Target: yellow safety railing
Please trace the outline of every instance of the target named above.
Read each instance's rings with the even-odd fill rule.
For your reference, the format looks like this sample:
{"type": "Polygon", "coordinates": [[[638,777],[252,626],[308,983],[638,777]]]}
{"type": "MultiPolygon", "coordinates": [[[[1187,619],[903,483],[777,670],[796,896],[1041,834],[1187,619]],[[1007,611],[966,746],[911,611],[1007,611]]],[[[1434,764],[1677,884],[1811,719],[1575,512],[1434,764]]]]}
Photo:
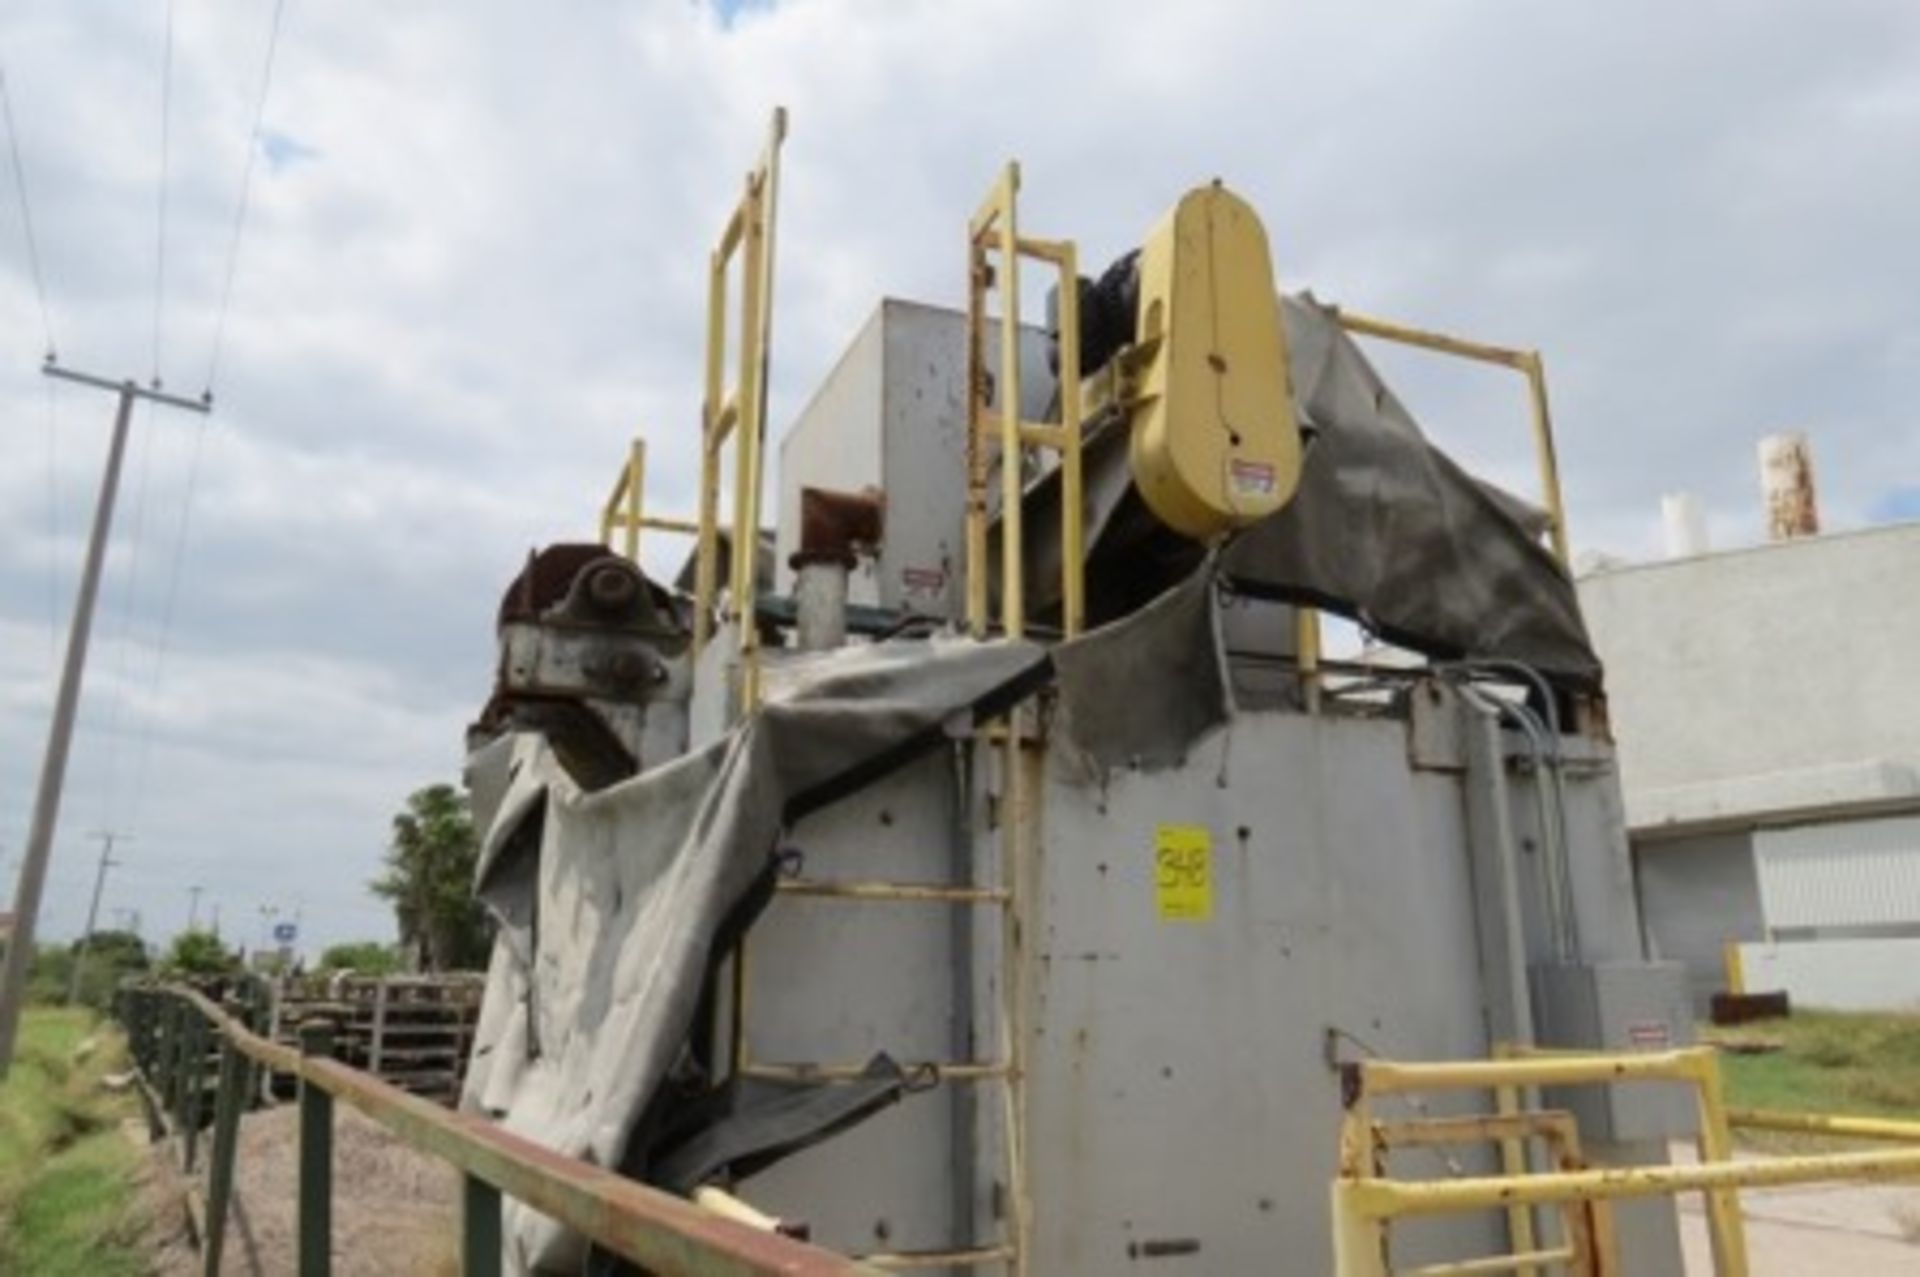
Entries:
{"type": "MultiPolygon", "coordinates": [[[[1543,1142],[1552,1165],[1563,1172],[1586,1168],[1575,1116],[1563,1110],[1522,1110],[1504,1105],[1496,1115],[1476,1115],[1374,1122],[1372,1134],[1376,1157],[1396,1147],[1433,1147],[1490,1143],[1498,1145],[1508,1172],[1525,1167],[1523,1148],[1529,1139],[1543,1142]]],[[[1543,1249],[1534,1243],[1531,1208],[1513,1208],[1509,1226],[1525,1221],[1512,1240],[1514,1251],[1509,1255],[1430,1265],[1406,1271],[1412,1277],[1427,1277],[1483,1271],[1535,1272],[1539,1264],[1559,1263],[1590,1277],[1617,1272],[1617,1244],[1609,1203],[1562,1203],[1563,1244],[1543,1249]]]]}
{"type": "MultiPolygon", "coordinates": [[[[1782,1130],[1836,1137],[1920,1143],[1920,1122],[1727,1109],[1716,1054],[1712,1047],[1626,1054],[1520,1053],[1511,1058],[1453,1063],[1410,1063],[1370,1060],[1343,1065],[1347,1106],[1341,1129],[1340,1172],[1331,1190],[1336,1277],[1536,1271],[1555,1264],[1575,1273],[1614,1273],[1610,1227],[1590,1210],[1569,1229],[1565,1246],[1542,1250],[1528,1238],[1510,1237],[1515,1252],[1402,1271],[1390,1268],[1387,1233],[1394,1220],[1499,1209],[1525,1212],[1536,1206],[1600,1206],[1618,1199],[1703,1192],[1716,1271],[1724,1277],[1746,1277],[1749,1262],[1737,1194],[1740,1188],[1841,1181],[1920,1178],[1920,1148],[1732,1160],[1732,1131],[1737,1128],[1782,1130]],[[1385,1174],[1381,1131],[1396,1128],[1371,1116],[1371,1100],[1383,1095],[1454,1090],[1511,1092],[1527,1087],[1659,1082],[1685,1082],[1694,1088],[1699,1117],[1697,1165],[1641,1165],[1526,1173],[1507,1162],[1507,1174],[1409,1182],[1385,1174]]],[[[1461,1132],[1512,1144],[1511,1113],[1453,1121],[1461,1132]]]]}
{"type": "Polygon", "coordinates": [[[1538,351],[1504,347],[1456,337],[1343,310],[1335,310],[1338,321],[1350,332],[1470,360],[1509,368],[1521,373],[1527,380],[1536,460],[1552,545],[1563,565],[1570,565],[1569,544],[1542,356],[1538,351]]]}
{"type": "Polygon", "coordinates": [[[718,588],[720,483],[723,451],[730,438],[735,441],[726,617],[736,628],[740,659],[740,706],[750,710],[759,700],[759,636],[755,616],[763,460],[765,441],[779,151],[786,135],[787,117],[784,108],[775,109],[766,146],[710,258],[696,577],[695,649],[703,647],[711,634],[711,619],[718,588]],[[726,374],[729,277],[736,257],[740,263],[740,307],[736,381],[729,391],[726,374]]]}
{"type": "Polygon", "coordinates": [[[1062,633],[1071,638],[1084,623],[1084,544],[1077,249],[1073,241],[1032,239],[1019,234],[1016,208],[1020,177],[1018,164],[1010,161],[969,224],[968,407],[966,537],[968,626],[976,636],[984,635],[989,625],[988,526],[989,448],[997,443],[1001,484],[1001,627],[1012,638],[1024,634],[1025,616],[1022,499],[1024,487],[1023,458],[1028,447],[1052,450],[1061,458],[1062,633]],[[1020,262],[1023,257],[1045,262],[1058,269],[1059,421],[1051,423],[1028,422],[1020,414],[1020,262]],[[990,403],[987,357],[988,297],[999,296],[1000,355],[994,410],[990,403]]]}
{"type": "Polygon", "coordinates": [[[600,519],[600,540],[610,548],[615,548],[615,532],[624,534],[618,550],[628,558],[638,563],[641,531],[645,529],[695,535],[699,535],[700,525],[696,520],[650,515],[644,511],[644,497],[646,466],[646,441],[636,436],[631,442],[628,456],[602,508],[600,519]]]}

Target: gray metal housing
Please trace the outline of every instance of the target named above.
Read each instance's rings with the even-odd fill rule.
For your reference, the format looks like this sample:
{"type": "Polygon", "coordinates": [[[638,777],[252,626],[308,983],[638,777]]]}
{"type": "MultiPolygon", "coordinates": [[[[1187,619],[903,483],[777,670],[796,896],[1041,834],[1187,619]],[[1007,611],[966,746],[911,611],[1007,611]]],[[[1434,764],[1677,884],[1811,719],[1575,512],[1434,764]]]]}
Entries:
{"type": "MultiPolygon", "coordinates": [[[[784,436],[780,446],[776,581],[779,594],[792,594],[794,574],[789,561],[799,546],[799,491],[805,486],[852,492],[875,486],[886,494],[885,539],[877,560],[863,560],[849,583],[849,601],[949,618],[959,616],[963,601],[966,434],[966,318],[963,312],[890,298],[881,302],[784,436]]],[[[1043,331],[1022,327],[1022,416],[1042,420],[1052,391],[1043,331]]],[[[987,372],[997,378],[999,340],[997,323],[988,324],[987,372]]]]}
{"type": "MultiPolygon", "coordinates": [[[[1545,961],[1531,756],[1433,683],[1456,726],[1456,754],[1416,737],[1408,718],[1244,710],[1169,771],[1120,771],[1096,785],[1056,750],[1046,763],[1032,897],[1032,1026],[1027,1051],[1033,1273],[1110,1273],[1148,1253],[1167,1271],[1325,1273],[1331,1264],[1326,1189],[1335,1172],[1340,1093],[1328,1051],[1412,1059],[1482,1058],[1509,1031],[1498,944],[1490,944],[1477,893],[1491,859],[1513,863],[1526,966],[1545,961]],[[1212,915],[1204,921],[1164,921],[1155,912],[1155,830],[1169,824],[1205,827],[1212,841],[1212,915]],[[1477,770],[1461,744],[1484,732],[1498,767],[1477,770]]],[[[998,921],[987,908],[778,898],[751,936],[748,1043],[756,1061],[856,1061],[882,1049],[903,1062],[994,1057],[998,921]]],[[[1000,1234],[1000,1114],[990,1082],[937,1087],[749,1181],[741,1191],[762,1208],[809,1221],[820,1241],[855,1251],[956,1247],[1000,1234]]],[[[802,822],[792,833],[811,877],[994,882],[993,769],[960,745],[802,822]]],[[[1630,981],[1639,943],[1615,778],[1604,750],[1592,748],[1566,778],[1567,819],[1584,960],[1630,981]]],[[[1397,1229],[1396,1264],[1493,1253],[1503,1247],[1497,1221],[1477,1216],[1397,1229]]],[[[1633,1273],[1680,1272],[1671,1203],[1622,1205],[1622,1247],[1633,1273]]],[[[1663,1161],[1658,1141],[1590,1147],[1595,1160],[1663,1161]]],[[[1428,1152],[1395,1158],[1402,1174],[1445,1176],[1450,1168],[1428,1152]]],[[[1406,1114],[1486,1110],[1449,1096],[1406,1114]]],[[[1463,1152],[1460,1168],[1491,1171],[1486,1155],[1463,1152]]]]}
{"type": "MultiPolygon", "coordinates": [[[[1559,1041],[1611,1046],[1608,1028],[1636,1018],[1624,993],[1678,988],[1671,970],[1636,976],[1640,938],[1614,754],[1604,741],[1570,733],[1559,740],[1560,818],[1537,790],[1554,770],[1439,676],[1414,675],[1397,694],[1307,711],[1272,659],[1290,651],[1290,613],[1232,616],[1235,712],[1169,768],[1118,770],[1096,779],[1056,741],[1040,766],[1029,882],[1029,1034],[1025,1042],[1031,1272],[1048,1276],[1126,1271],[1325,1274],[1331,1267],[1328,1188],[1335,1174],[1341,1101],[1336,1061],[1372,1052],[1408,1060],[1484,1058],[1498,1040],[1531,1040],[1543,1019],[1559,1041]],[[1545,861],[1562,825],[1578,944],[1569,981],[1607,984],[1606,1008],[1570,1022],[1537,1006],[1535,970],[1562,960],[1549,934],[1545,861]],[[1204,920],[1165,919],[1156,905],[1155,847],[1162,825],[1207,830],[1212,908],[1204,920]]],[[[881,1050],[904,1063],[1000,1059],[1000,918],[993,907],[778,896],[750,934],[744,1039],[753,1061],[859,1063],[881,1050]]],[[[782,579],[797,538],[800,487],[885,488],[885,548],[853,576],[851,601],[953,616],[960,598],[964,455],[964,320],[957,313],[888,300],[868,323],[782,443],[778,537],[782,579]]],[[[855,1253],[987,1246],[1003,1236],[1007,1188],[998,1084],[979,1080],[937,1086],[746,1181],[739,1191],[759,1208],[810,1223],[816,1241],[855,1253]]],[[[962,741],[804,819],[790,833],[810,879],[998,883],[998,758],[962,741]]],[[[1500,1221],[1482,1214],[1396,1227],[1395,1266],[1490,1254],[1505,1249],[1500,1221]]],[[[1624,1271],[1657,1277],[1682,1271],[1673,1204],[1657,1199],[1617,1206],[1624,1271]]],[[[719,729],[724,637],[696,666],[695,744],[719,729]]],[[[1395,1154],[1396,1174],[1436,1176],[1493,1169],[1490,1151],[1395,1154]]],[[[1593,1162],[1663,1162],[1661,1138],[1611,1144],[1599,1128],[1586,1133],[1593,1162]]],[[[1488,1110],[1488,1097],[1440,1096],[1405,1115],[1488,1110]]],[[[1028,414],[1043,412],[1042,343],[1031,335],[1028,414]]],[[[1619,1135],[1661,1135],[1675,1128],[1628,1116],[1619,1135]]]]}

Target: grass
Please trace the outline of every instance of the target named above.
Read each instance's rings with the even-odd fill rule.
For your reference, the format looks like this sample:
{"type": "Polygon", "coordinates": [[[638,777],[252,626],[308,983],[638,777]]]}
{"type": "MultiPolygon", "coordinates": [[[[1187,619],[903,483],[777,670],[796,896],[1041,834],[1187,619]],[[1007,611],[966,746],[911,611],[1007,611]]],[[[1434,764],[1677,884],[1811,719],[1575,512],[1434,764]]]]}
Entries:
{"type": "Polygon", "coordinates": [[[131,1094],[114,1094],[103,1085],[104,1077],[127,1067],[121,1040],[85,1010],[29,1008],[23,1017],[18,1048],[11,1072],[0,1088],[0,1271],[63,1277],[68,1274],[107,1277],[134,1276],[148,1271],[141,1245],[144,1223],[134,1205],[141,1154],[121,1130],[121,1123],[138,1109],[131,1094]]]}
{"type": "MultiPolygon", "coordinates": [[[[1920,1119],[1920,1015],[1799,1011],[1790,1017],[1731,1028],[1703,1029],[1705,1039],[1721,1044],[1760,1041],[1780,1044],[1779,1050],[1758,1054],[1722,1054],[1728,1104],[1733,1107],[1920,1119]]],[[[1746,1132],[1744,1138],[1755,1146],[1797,1150],[1834,1142],[1775,1132],[1746,1132]]]]}

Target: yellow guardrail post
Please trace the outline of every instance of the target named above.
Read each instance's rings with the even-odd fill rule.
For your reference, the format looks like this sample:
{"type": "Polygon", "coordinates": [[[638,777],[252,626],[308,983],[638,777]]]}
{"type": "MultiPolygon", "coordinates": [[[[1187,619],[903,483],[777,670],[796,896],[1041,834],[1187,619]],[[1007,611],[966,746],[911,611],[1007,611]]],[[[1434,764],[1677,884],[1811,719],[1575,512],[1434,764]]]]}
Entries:
{"type": "Polygon", "coordinates": [[[1736,996],[1743,996],[1747,991],[1743,957],[1741,951],[1741,942],[1731,938],[1723,941],[1722,951],[1725,983],[1727,992],[1736,996]]]}
{"type": "Polygon", "coordinates": [[[1368,1212],[1364,1204],[1367,1185],[1359,1181],[1339,1177],[1332,1185],[1333,1251],[1335,1277],[1389,1277],[1384,1220],[1368,1212]]]}
{"type": "MultiPolygon", "coordinates": [[[[1710,1053],[1698,1057],[1692,1066],[1700,1124],[1698,1142],[1701,1162],[1732,1162],[1733,1146],[1717,1059],[1710,1053]]],[[[1711,1241],[1720,1277],[1747,1277],[1748,1267],[1743,1218],[1736,1188],[1717,1188],[1706,1192],[1711,1241]]]]}

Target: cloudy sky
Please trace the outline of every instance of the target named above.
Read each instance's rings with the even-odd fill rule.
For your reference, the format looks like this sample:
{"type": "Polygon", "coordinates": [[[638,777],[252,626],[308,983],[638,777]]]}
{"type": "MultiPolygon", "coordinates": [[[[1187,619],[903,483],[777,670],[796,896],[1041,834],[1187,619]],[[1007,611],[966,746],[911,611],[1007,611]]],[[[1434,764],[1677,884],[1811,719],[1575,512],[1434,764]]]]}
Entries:
{"type": "MultiPolygon", "coordinates": [[[[394,809],[412,787],[458,774],[462,729],[488,690],[493,603],[530,545],[584,535],[629,435],[649,432],[656,508],[690,504],[707,252],[777,102],[788,106],[772,404],[778,432],[881,294],[960,301],[963,222],[1005,158],[1024,162],[1023,221],[1038,233],[1076,237],[1090,266],[1127,249],[1187,185],[1224,177],[1265,213],[1283,283],[1361,309],[1546,352],[1577,550],[1654,554],[1661,493],[1695,491],[1721,546],[1759,535],[1753,441],[1782,427],[1813,433],[1827,523],[1842,528],[1920,514],[1920,7],[1907,3],[1596,3],[831,0],[758,3],[288,2],[210,425],[170,411],[139,416],[48,899],[45,933],[73,934],[84,910],[97,828],[130,832],[102,917],[137,909],[149,938],[183,925],[193,884],[231,937],[256,938],[267,909],[302,912],[307,944],[390,933],[389,915],[366,895],[394,809]]],[[[153,373],[165,3],[15,0],[0,8],[0,39],[61,359],[114,377],[153,373]]],[[[35,370],[46,344],[12,185],[0,173],[0,871],[12,884],[112,402],[99,392],[49,389],[35,370]]],[[[204,388],[273,0],[176,0],[158,368],[170,389],[204,388]]],[[[1400,354],[1382,360],[1431,430],[1485,472],[1528,491],[1524,401],[1507,376],[1400,354]]]]}

